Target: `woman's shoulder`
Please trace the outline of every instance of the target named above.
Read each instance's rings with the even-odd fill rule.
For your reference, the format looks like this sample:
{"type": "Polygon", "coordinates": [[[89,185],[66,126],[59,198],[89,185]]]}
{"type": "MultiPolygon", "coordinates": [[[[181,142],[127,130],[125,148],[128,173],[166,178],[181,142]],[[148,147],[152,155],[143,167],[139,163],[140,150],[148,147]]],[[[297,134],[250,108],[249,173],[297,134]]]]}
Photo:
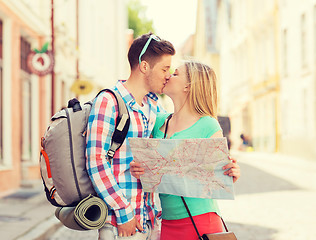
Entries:
{"type": "Polygon", "coordinates": [[[215,126],[220,127],[220,125],[217,119],[213,117],[209,116],[205,116],[201,118],[201,121],[203,125],[208,126],[215,126]]]}
{"type": "Polygon", "coordinates": [[[217,119],[213,117],[209,116],[205,116],[201,118],[199,122],[200,128],[207,136],[208,137],[212,136],[215,133],[219,131],[222,131],[222,129],[217,119]]]}

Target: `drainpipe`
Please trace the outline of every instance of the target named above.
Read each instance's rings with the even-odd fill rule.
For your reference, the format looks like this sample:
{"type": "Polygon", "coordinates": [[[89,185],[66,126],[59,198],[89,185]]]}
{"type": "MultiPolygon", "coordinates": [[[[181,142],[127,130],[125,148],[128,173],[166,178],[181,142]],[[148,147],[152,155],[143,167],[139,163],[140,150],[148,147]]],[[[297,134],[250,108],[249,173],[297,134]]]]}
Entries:
{"type": "MultiPolygon", "coordinates": [[[[80,76],[79,71],[79,0],[76,0],[76,49],[77,53],[76,66],[76,81],[78,81],[80,76]]],[[[76,96],[77,99],[79,97],[77,93],[76,96]]]]}
{"type": "MultiPolygon", "coordinates": [[[[55,62],[55,54],[54,37],[54,0],[51,0],[51,40],[52,54],[55,62]]],[[[55,93],[55,78],[54,65],[52,70],[51,77],[51,115],[53,115],[55,111],[55,101],[54,97],[55,93]]]]}

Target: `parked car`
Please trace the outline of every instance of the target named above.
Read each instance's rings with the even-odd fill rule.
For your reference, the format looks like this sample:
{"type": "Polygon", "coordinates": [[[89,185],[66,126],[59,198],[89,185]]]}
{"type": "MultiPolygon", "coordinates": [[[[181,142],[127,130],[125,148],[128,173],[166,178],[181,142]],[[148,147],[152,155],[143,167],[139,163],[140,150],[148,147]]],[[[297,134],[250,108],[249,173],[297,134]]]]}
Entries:
{"type": "Polygon", "coordinates": [[[227,116],[218,116],[218,120],[221,127],[222,128],[224,137],[228,138],[227,139],[227,143],[229,151],[230,150],[231,146],[231,141],[230,137],[231,129],[231,125],[230,118],[227,116]]]}

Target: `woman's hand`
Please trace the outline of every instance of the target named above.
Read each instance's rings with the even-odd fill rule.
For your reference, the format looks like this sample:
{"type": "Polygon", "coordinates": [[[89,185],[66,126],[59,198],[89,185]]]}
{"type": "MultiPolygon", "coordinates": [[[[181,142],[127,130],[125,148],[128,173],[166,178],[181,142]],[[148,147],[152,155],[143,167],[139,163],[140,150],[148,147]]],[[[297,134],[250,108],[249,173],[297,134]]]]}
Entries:
{"type": "Polygon", "coordinates": [[[144,174],[144,168],[142,168],[140,163],[136,162],[133,160],[130,164],[130,169],[132,176],[133,176],[138,179],[140,178],[140,175],[144,174]]]}
{"type": "Polygon", "coordinates": [[[238,164],[237,165],[237,160],[233,158],[229,157],[229,158],[231,161],[232,162],[228,164],[223,167],[224,171],[225,169],[229,169],[228,170],[224,172],[224,174],[229,176],[233,177],[233,181],[234,183],[239,179],[240,175],[240,168],[238,164]]]}

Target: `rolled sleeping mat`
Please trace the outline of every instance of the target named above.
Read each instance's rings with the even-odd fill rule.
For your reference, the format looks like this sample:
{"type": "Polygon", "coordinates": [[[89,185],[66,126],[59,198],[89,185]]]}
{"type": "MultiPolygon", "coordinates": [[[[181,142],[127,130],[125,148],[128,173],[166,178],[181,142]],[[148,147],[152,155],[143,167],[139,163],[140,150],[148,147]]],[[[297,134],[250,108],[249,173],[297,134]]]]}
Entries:
{"type": "Polygon", "coordinates": [[[62,222],[62,224],[71,229],[84,231],[85,230],[93,230],[102,228],[104,226],[108,212],[107,206],[104,201],[100,198],[95,196],[90,195],[79,202],[76,207],[58,207],[55,212],[55,216],[62,222]]]}

